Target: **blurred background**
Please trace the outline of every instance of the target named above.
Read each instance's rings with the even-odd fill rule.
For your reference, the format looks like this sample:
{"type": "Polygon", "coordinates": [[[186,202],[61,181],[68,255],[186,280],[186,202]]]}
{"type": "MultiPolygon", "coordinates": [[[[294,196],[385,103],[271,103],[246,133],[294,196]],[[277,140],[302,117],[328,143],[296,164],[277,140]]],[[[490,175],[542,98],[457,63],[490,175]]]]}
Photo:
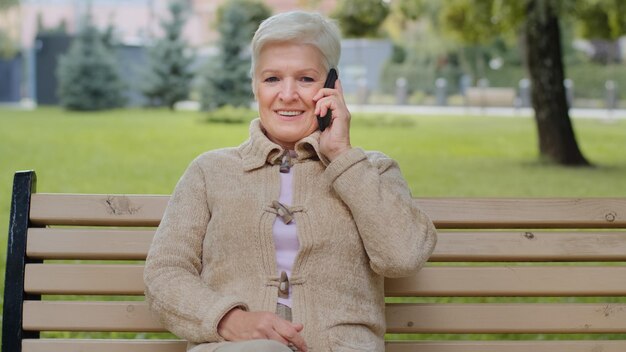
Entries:
{"type": "Polygon", "coordinates": [[[8,212],[11,178],[16,169],[36,169],[40,174],[40,190],[51,192],[169,193],[190,160],[207,150],[238,145],[247,138],[247,123],[257,115],[250,83],[250,41],[260,22],[273,14],[293,10],[317,11],[333,19],[343,33],[339,73],[353,117],[351,133],[354,145],[385,152],[398,161],[415,196],[589,196],[626,195],[626,1],[618,0],[65,0],[0,0],[0,190],[2,214],[8,212]]]}
{"type": "MultiPolygon", "coordinates": [[[[337,21],[343,35],[339,73],[352,114],[351,143],[368,150],[379,150],[397,160],[414,197],[626,197],[626,0],[121,0],[0,0],[0,243],[6,243],[14,171],[28,169],[38,172],[37,192],[128,194],[169,194],[191,160],[207,150],[237,146],[248,138],[248,122],[257,115],[250,85],[250,41],[259,22],[273,14],[297,9],[320,12],[337,21]]],[[[4,261],[0,259],[0,290],[3,284],[4,261]]],[[[0,257],[5,259],[6,247],[0,244],[0,257]]]]}
{"type": "MultiPolygon", "coordinates": [[[[169,0],[1,0],[0,11],[0,102],[25,106],[64,104],[59,89],[60,81],[59,62],[86,27],[93,26],[104,38],[107,47],[103,55],[112,55],[123,87],[124,106],[167,105],[167,100],[155,93],[158,78],[154,78],[151,90],[146,81],[152,58],[157,57],[164,70],[167,47],[177,42],[188,62],[189,91],[176,100],[188,108],[218,106],[206,92],[206,77],[222,70],[223,35],[229,33],[241,39],[241,51],[245,53],[250,33],[236,34],[234,30],[251,31],[256,27],[243,25],[247,21],[256,22],[270,14],[297,9],[317,11],[336,19],[343,31],[342,58],[339,68],[349,102],[357,104],[380,104],[446,106],[496,106],[518,108],[531,107],[530,78],[528,71],[528,50],[523,25],[528,15],[524,4],[528,1],[466,0],[431,1],[427,0],[290,0],[238,1],[216,0],[177,0],[175,10],[169,0]],[[162,43],[169,35],[170,43],[162,43]],[[227,14],[220,17],[220,9],[227,14]],[[173,16],[180,16],[175,24],[173,16]],[[225,28],[230,24],[239,28],[225,28]]],[[[626,102],[619,91],[626,89],[626,28],[623,2],[616,0],[558,0],[555,12],[559,24],[568,103],[570,107],[613,109],[626,107],[626,102]]]]}

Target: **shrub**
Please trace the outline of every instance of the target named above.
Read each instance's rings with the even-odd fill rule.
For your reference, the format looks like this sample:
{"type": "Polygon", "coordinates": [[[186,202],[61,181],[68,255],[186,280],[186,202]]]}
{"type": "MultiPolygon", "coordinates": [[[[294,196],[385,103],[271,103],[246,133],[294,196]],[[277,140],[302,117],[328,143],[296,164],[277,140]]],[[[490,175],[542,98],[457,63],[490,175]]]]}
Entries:
{"type": "Polygon", "coordinates": [[[253,97],[249,73],[251,64],[249,55],[246,51],[257,27],[261,21],[270,16],[271,12],[264,4],[255,0],[232,0],[224,3],[218,10],[218,30],[221,34],[219,43],[220,53],[217,58],[209,63],[205,70],[204,77],[205,83],[202,89],[202,109],[207,110],[213,110],[225,105],[240,106],[248,106],[253,97]]]}
{"type": "Polygon", "coordinates": [[[389,13],[389,8],[382,0],[340,0],[335,11],[332,16],[337,19],[342,32],[344,36],[357,38],[366,37],[379,37],[379,28],[389,13]]]}
{"type": "Polygon", "coordinates": [[[71,110],[104,110],[123,106],[126,102],[124,95],[124,85],[117,70],[115,58],[111,48],[103,43],[101,34],[91,21],[91,16],[86,16],[83,26],[71,45],[68,53],[60,58],[57,74],[59,81],[58,91],[61,105],[65,108],[71,110]]]}
{"type": "Polygon", "coordinates": [[[7,32],[0,28],[0,59],[5,59],[7,60],[12,59],[18,55],[19,49],[17,43],[9,36],[7,32]]]}
{"type": "Polygon", "coordinates": [[[229,105],[225,105],[221,107],[208,112],[208,115],[206,119],[207,122],[216,123],[248,123],[255,118],[259,114],[254,110],[249,108],[243,107],[236,107],[229,105]]]}
{"type": "Polygon", "coordinates": [[[190,85],[193,75],[190,69],[193,59],[190,55],[186,54],[187,45],[182,37],[182,31],[185,20],[184,6],[181,2],[175,1],[169,4],[170,19],[161,21],[164,37],[156,41],[154,46],[149,49],[148,69],[145,74],[145,82],[142,90],[152,106],[168,106],[172,111],[176,102],[187,99],[190,91],[190,85]]]}

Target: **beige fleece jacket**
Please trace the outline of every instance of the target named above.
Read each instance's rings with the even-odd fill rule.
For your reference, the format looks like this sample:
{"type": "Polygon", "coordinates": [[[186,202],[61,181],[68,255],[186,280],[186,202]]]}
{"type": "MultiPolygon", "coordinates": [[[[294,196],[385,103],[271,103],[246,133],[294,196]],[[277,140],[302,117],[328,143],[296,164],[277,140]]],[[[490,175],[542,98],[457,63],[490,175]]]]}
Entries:
{"type": "MultiPolygon", "coordinates": [[[[311,351],[384,351],[384,277],[412,276],[426,262],[436,243],[436,233],[431,221],[416,205],[395,161],[380,153],[353,148],[330,163],[318,152],[319,131],[296,143],[297,158],[291,159],[294,183],[293,211],[300,245],[291,276],[293,321],[304,323],[303,337],[311,351]]],[[[280,185],[279,168],[283,149],[265,137],[258,118],[250,124],[250,139],[237,148],[220,149],[202,154],[192,162],[176,186],[150,249],[145,268],[146,297],[151,309],[171,332],[191,342],[190,347],[202,344],[201,351],[213,351],[225,340],[216,332],[219,321],[228,311],[237,306],[253,311],[276,311],[279,279],[276,268],[272,228],[278,212],[271,205],[279,197],[280,185]]]]}

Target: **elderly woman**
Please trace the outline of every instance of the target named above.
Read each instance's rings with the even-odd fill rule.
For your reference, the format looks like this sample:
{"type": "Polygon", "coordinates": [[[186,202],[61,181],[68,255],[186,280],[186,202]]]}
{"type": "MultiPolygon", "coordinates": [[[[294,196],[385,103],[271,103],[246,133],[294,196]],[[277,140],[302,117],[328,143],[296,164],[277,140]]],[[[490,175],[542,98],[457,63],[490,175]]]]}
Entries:
{"type": "Polygon", "coordinates": [[[190,351],[383,351],[385,327],[383,277],[400,277],[415,274],[432,252],[436,239],[434,227],[426,215],[417,208],[395,161],[378,152],[366,152],[350,145],[350,114],[345,104],[340,81],[332,88],[322,88],[329,70],[337,67],[340,54],[340,40],[336,26],[320,15],[302,12],[291,12],[273,16],[261,24],[252,41],[252,61],[253,91],[258,102],[260,118],[251,122],[249,139],[238,147],[205,152],[192,162],[176,186],[149,253],[145,270],[146,296],[151,308],[170,331],[188,340],[190,351]],[[316,115],[323,115],[332,111],[332,123],[323,132],[319,131],[316,115]]]}

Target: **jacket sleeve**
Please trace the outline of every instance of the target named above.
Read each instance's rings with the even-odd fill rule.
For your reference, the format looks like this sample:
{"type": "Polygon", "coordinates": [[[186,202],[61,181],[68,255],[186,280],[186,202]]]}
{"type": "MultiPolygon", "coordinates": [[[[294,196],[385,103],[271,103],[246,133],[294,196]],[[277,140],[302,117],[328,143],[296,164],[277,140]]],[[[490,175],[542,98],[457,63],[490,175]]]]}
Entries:
{"type": "Polygon", "coordinates": [[[236,307],[240,307],[247,310],[247,306],[235,297],[222,295],[212,289],[200,279],[202,267],[202,247],[208,223],[211,217],[207,199],[207,191],[202,170],[194,160],[180,179],[170,199],[163,218],[157,230],[146,261],[144,276],[146,300],[152,312],[156,314],[166,328],[178,336],[195,343],[225,341],[217,332],[217,324],[228,311],[236,307]]]}
{"type": "Polygon", "coordinates": [[[330,163],[325,172],[325,176],[332,188],[350,209],[370,261],[370,266],[376,273],[388,277],[397,277],[408,276],[417,272],[429,258],[436,243],[436,230],[427,215],[418,208],[402,175],[396,162],[390,158],[380,153],[371,153],[369,159],[362,149],[353,148],[330,163]]]}

